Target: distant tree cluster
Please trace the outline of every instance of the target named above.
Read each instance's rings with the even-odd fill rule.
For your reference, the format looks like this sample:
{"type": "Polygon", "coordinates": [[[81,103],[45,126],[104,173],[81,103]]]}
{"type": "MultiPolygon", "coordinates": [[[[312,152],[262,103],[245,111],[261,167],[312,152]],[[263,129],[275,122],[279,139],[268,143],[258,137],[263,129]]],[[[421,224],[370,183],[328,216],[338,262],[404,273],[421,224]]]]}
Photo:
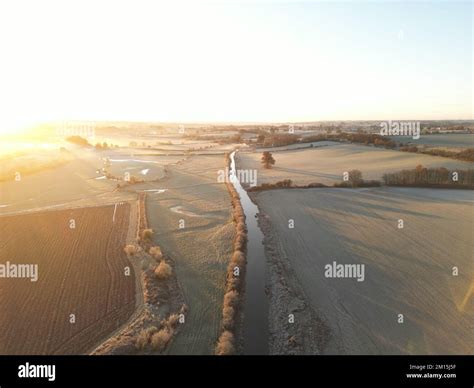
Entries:
{"type": "Polygon", "coordinates": [[[324,134],[305,137],[299,142],[306,142],[328,141],[348,141],[348,142],[385,147],[385,148],[392,149],[396,147],[397,143],[388,137],[379,135],[380,134],[358,132],[356,133],[347,133],[339,131],[337,134],[324,134]]]}
{"type": "Polygon", "coordinates": [[[474,162],[474,148],[468,148],[464,150],[460,151],[452,151],[438,148],[422,149],[415,146],[404,146],[400,148],[400,151],[419,153],[435,156],[438,156],[452,158],[460,160],[469,161],[474,162]]]}
{"type": "Polygon", "coordinates": [[[66,142],[67,141],[73,144],[83,147],[89,147],[93,146],[88,142],[88,140],[80,136],[78,136],[74,135],[76,136],[71,136],[66,138],[66,142]]]}
{"type": "Polygon", "coordinates": [[[297,135],[285,133],[281,134],[275,134],[273,133],[265,135],[261,134],[257,137],[257,142],[264,146],[269,146],[276,147],[289,145],[293,144],[298,143],[299,139],[297,135]]]}
{"type": "MultiPolygon", "coordinates": [[[[109,145],[108,146],[107,142],[102,142],[104,143],[97,143],[95,146],[96,150],[107,150],[109,149],[109,145]]],[[[110,146],[111,147],[113,147],[113,145],[110,146]]]]}
{"type": "Polygon", "coordinates": [[[355,169],[348,172],[348,179],[349,180],[334,184],[335,187],[349,188],[366,187],[376,187],[381,186],[381,182],[374,180],[364,180],[361,171],[355,169]]]}
{"type": "Polygon", "coordinates": [[[301,138],[294,134],[280,134],[268,133],[264,134],[260,133],[257,138],[257,143],[264,146],[283,146],[301,143],[309,143],[323,141],[345,141],[362,144],[379,146],[391,149],[397,147],[397,143],[390,138],[377,134],[360,132],[354,133],[346,133],[339,130],[334,134],[327,133],[302,137],[301,138]]]}
{"type": "Polygon", "coordinates": [[[426,168],[419,164],[415,169],[409,170],[403,170],[395,173],[383,174],[383,180],[386,185],[405,186],[444,186],[448,185],[453,187],[457,186],[474,187],[474,170],[459,170],[455,171],[449,170],[443,167],[439,168],[426,168]]]}
{"type": "Polygon", "coordinates": [[[258,186],[251,187],[246,191],[255,192],[276,189],[285,188],[289,188],[293,187],[293,183],[291,179],[284,179],[284,180],[276,182],[277,183],[264,183],[258,186]]]}

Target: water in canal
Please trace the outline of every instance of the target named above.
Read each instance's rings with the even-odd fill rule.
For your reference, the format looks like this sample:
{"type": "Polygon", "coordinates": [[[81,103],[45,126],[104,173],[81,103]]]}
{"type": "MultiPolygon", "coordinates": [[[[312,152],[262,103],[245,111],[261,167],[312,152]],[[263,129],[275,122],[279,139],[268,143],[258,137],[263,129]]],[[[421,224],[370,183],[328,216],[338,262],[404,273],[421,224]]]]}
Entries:
{"type": "Polygon", "coordinates": [[[268,354],[268,301],[265,292],[265,282],[266,264],[263,241],[263,234],[257,223],[257,218],[258,208],[250,199],[247,193],[243,188],[236,175],[235,156],[235,150],[230,156],[231,160],[230,173],[229,179],[239,194],[242,206],[245,214],[248,233],[247,254],[247,263],[245,279],[245,296],[243,310],[243,336],[244,344],[243,353],[247,355],[261,355],[268,354]]]}

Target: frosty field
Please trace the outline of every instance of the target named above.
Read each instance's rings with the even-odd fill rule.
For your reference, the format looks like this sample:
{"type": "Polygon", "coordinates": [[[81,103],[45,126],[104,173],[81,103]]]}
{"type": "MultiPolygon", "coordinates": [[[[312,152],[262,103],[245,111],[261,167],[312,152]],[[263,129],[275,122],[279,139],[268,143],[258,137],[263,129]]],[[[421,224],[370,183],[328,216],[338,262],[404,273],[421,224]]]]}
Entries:
{"type": "MultiPolygon", "coordinates": [[[[256,199],[268,226],[264,234],[272,234],[275,245],[267,254],[270,269],[275,262],[290,270],[282,272],[283,280],[299,289],[308,309],[330,329],[318,349],[321,354],[472,354],[474,339],[472,324],[474,317],[472,246],[473,225],[472,221],[473,199],[470,191],[403,188],[391,189],[323,189],[274,190],[257,194],[256,199]],[[362,282],[352,278],[326,278],[325,266],[334,262],[345,264],[365,264],[365,278],[362,282]],[[398,219],[403,219],[404,229],[398,229],[398,219]],[[288,227],[290,219],[294,220],[294,230],[288,227]],[[453,276],[453,267],[458,267],[458,276],[453,276]],[[398,323],[399,314],[403,314],[404,322],[398,323]]],[[[270,284],[271,318],[273,335],[277,336],[278,321],[291,313],[278,303],[279,291],[275,276],[270,284]]],[[[310,329],[313,323],[298,319],[305,309],[296,312],[296,323],[303,332],[310,329]]],[[[286,345],[274,343],[275,349],[286,345]]],[[[302,352],[308,352],[311,346],[307,346],[302,352]]]]}
{"type": "Polygon", "coordinates": [[[412,169],[421,164],[425,167],[445,167],[449,169],[464,169],[473,168],[473,163],[438,157],[410,153],[352,144],[333,144],[328,146],[297,150],[272,152],[276,164],[270,169],[264,169],[260,161],[262,152],[252,153],[244,152],[238,153],[238,168],[243,170],[252,169],[258,169],[258,184],[267,183],[274,183],[286,179],[291,179],[294,184],[302,185],[317,182],[329,185],[342,181],[344,172],[356,169],[361,171],[364,179],[373,180],[381,179],[383,174],[404,169],[412,169]]]}

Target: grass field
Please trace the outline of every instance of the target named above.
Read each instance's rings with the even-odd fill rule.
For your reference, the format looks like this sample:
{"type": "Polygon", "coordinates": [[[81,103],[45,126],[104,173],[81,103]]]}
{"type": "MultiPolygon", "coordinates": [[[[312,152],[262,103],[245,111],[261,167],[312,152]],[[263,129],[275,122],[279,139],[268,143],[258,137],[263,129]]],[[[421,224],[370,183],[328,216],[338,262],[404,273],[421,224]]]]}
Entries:
{"type": "Polygon", "coordinates": [[[28,279],[0,279],[0,303],[2,310],[0,317],[0,354],[79,354],[89,351],[111,332],[123,324],[134,311],[135,303],[135,279],[132,268],[130,276],[125,276],[124,268],[130,265],[123,251],[128,229],[130,204],[122,203],[116,207],[109,206],[0,217],[0,233],[2,237],[0,253],[0,263],[38,264],[38,282],[32,282],[28,279]],[[70,219],[75,219],[75,229],[70,229],[70,219]],[[70,314],[75,314],[75,323],[70,323],[70,314]]]}
{"type": "Polygon", "coordinates": [[[97,206],[132,199],[131,193],[115,192],[116,182],[103,179],[95,179],[99,176],[95,171],[102,166],[102,161],[95,153],[86,151],[79,157],[74,157],[65,164],[30,175],[22,175],[20,182],[12,180],[0,183],[0,214],[8,214],[21,211],[38,211],[48,209],[64,208],[76,206],[97,206]]]}
{"type": "MultiPolygon", "coordinates": [[[[375,189],[330,189],[276,190],[256,194],[257,201],[270,226],[264,233],[273,234],[275,255],[267,259],[282,262],[288,270],[281,275],[301,288],[302,297],[313,312],[330,329],[318,351],[328,354],[472,354],[474,347],[474,333],[471,328],[474,317],[474,268],[472,264],[473,200],[471,191],[401,188],[379,188],[375,189]],[[325,278],[325,265],[334,262],[345,264],[365,264],[365,280],[360,282],[351,278],[325,278]],[[396,223],[403,218],[404,228],[399,230],[396,223]],[[453,276],[453,266],[459,267],[459,276],[453,276]],[[294,220],[294,229],[288,229],[289,218],[294,220]],[[404,323],[398,323],[398,314],[404,314],[404,323]]],[[[271,328],[275,336],[279,320],[289,315],[288,307],[279,304],[278,283],[268,284],[271,291],[271,328]]],[[[303,332],[315,329],[314,322],[298,321],[298,312],[296,319],[303,332]]],[[[286,344],[274,344],[279,350],[286,344]]]]}
{"type": "Polygon", "coordinates": [[[436,135],[421,135],[419,139],[415,139],[408,137],[392,137],[393,140],[405,143],[409,142],[418,145],[424,145],[428,147],[453,148],[457,148],[461,149],[474,147],[474,134],[438,134],[436,135]]]}
{"type": "Polygon", "coordinates": [[[342,181],[344,172],[356,169],[361,171],[364,179],[380,179],[384,173],[394,172],[404,169],[412,169],[420,164],[426,167],[445,167],[449,169],[459,168],[464,169],[473,168],[474,164],[445,158],[389,150],[353,144],[339,144],[324,147],[292,151],[272,152],[273,156],[276,161],[275,165],[270,169],[264,169],[260,161],[262,153],[238,153],[237,165],[239,169],[257,169],[258,175],[258,184],[267,183],[273,183],[286,179],[291,179],[293,183],[303,185],[315,182],[331,185],[336,182],[342,181]]]}
{"type": "MultiPolygon", "coordinates": [[[[178,281],[182,289],[185,301],[189,308],[186,318],[186,322],[172,344],[169,353],[174,354],[212,354],[220,331],[227,265],[230,259],[235,231],[231,216],[230,199],[225,185],[217,182],[217,170],[224,167],[224,159],[222,155],[190,157],[187,161],[170,169],[170,178],[156,184],[156,189],[167,189],[159,193],[149,193],[147,201],[147,214],[149,225],[154,231],[154,241],[174,260],[178,281]],[[180,229],[180,219],[185,223],[180,229]]],[[[153,186],[147,184],[148,189],[153,186]]]]}

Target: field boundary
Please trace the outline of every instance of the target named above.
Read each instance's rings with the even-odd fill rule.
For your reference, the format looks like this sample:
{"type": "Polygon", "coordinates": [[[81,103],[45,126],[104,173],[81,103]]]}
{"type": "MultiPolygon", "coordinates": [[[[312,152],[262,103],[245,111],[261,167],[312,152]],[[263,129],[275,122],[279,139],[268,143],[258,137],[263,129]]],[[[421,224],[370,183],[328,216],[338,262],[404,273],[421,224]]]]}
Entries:
{"type": "Polygon", "coordinates": [[[94,355],[145,354],[158,354],[165,353],[173,338],[179,331],[178,327],[182,320],[184,324],[184,318],[187,308],[174,269],[174,262],[166,255],[161,259],[173,268],[172,274],[167,280],[157,280],[151,267],[153,266],[153,258],[149,251],[151,247],[151,240],[144,237],[149,230],[146,214],[146,193],[139,193],[136,203],[136,217],[134,230],[129,231],[128,242],[132,243],[136,250],[130,260],[134,268],[136,280],[139,284],[139,291],[137,297],[140,304],[136,311],[126,324],[116,331],[90,353],[94,355]],[[149,344],[154,334],[160,334],[165,336],[158,349],[150,348],[149,344]]]}
{"type": "MultiPolygon", "coordinates": [[[[219,355],[230,355],[240,351],[242,347],[241,339],[242,319],[242,308],[244,289],[246,263],[247,243],[247,230],[245,220],[245,214],[241,204],[239,195],[232,183],[226,182],[227,189],[231,198],[232,208],[232,216],[236,231],[236,236],[233,243],[233,252],[227,270],[225,292],[223,305],[222,320],[222,331],[216,346],[215,352],[219,355]],[[234,276],[236,267],[239,271],[239,276],[234,276]]],[[[230,169],[230,158],[228,152],[225,155],[225,164],[226,168],[230,169]]]]}

